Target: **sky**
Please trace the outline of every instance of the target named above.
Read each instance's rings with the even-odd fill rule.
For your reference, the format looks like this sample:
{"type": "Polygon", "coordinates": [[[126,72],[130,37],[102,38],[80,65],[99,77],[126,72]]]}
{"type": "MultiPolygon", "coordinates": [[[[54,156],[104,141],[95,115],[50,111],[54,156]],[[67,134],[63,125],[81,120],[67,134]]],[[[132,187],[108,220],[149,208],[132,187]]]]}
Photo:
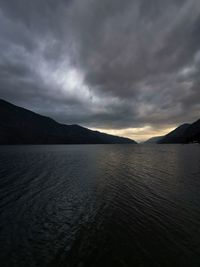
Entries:
{"type": "Polygon", "coordinates": [[[162,135],[184,122],[192,122],[200,118],[200,0],[169,0],[165,1],[157,0],[61,0],[0,0],[0,97],[13,103],[50,117],[60,122],[68,124],[76,124],[110,133],[130,137],[140,142],[153,136],[162,135]]]}

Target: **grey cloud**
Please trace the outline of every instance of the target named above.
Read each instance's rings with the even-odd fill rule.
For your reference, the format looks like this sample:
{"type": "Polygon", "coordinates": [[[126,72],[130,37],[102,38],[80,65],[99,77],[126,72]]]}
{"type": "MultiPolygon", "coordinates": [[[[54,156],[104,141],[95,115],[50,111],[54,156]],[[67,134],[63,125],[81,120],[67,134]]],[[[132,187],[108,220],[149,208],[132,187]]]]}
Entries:
{"type": "Polygon", "coordinates": [[[91,0],[58,0],[31,1],[21,0],[1,0],[0,5],[0,96],[6,99],[49,116],[66,123],[78,123],[92,127],[100,127],[121,129],[131,127],[141,127],[148,124],[159,127],[163,125],[180,123],[197,119],[199,115],[200,83],[200,64],[197,56],[200,50],[200,0],[178,0],[160,1],[136,0],[132,1],[110,0],[97,1],[91,0]],[[71,70],[75,70],[81,78],[77,85],[73,79],[80,79],[72,76],[70,81],[64,81],[71,70]]]}

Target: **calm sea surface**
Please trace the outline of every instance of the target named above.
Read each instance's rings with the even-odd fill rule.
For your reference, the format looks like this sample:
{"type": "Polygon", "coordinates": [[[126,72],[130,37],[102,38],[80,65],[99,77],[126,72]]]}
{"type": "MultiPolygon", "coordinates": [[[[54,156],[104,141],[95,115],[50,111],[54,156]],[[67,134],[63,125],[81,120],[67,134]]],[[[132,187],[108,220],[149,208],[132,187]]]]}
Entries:
{"type": "Polygon", "coordinates": [[[0,146],[0,267],[10,266],[25,267],[45,266],[88,267],[116,267],[121,266],[140,267],[144,266],[171,267],[200,267],[200,145],[81,145],[71,146],[0,146]]]}

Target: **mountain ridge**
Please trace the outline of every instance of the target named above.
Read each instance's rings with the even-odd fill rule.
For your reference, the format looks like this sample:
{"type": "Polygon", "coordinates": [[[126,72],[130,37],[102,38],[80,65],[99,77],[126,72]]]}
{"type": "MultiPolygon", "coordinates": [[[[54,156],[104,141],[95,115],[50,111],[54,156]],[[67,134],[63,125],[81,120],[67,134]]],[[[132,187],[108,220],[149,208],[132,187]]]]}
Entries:
{"type": "Polygon", "coordinates": [[[165,136],[154,136],[156,137],[152,137],[148,139],[144,142],[142,143],[145,144],[155,144],[163,138],[165,136]]]}
{"type": "Polygon", "coordinates": [[[196,143],[200,143],[200,119],[191,124],[187,123],[183,124],[177,127],[177,128],[170,132],[166,135],[160,140],[159,139],[158,144],[179,144],[196,143]]]}
{"type": "Polygon", "coordinates": [[[60,123],[49,117],[41,115],[29,110],[10,103],[6,100],[0,99],[0,144],[136,144],[135,141],[128,138],[111,135],[96,131],[93,131],[89,129],[76,124],[68,125],[60,123]]]}

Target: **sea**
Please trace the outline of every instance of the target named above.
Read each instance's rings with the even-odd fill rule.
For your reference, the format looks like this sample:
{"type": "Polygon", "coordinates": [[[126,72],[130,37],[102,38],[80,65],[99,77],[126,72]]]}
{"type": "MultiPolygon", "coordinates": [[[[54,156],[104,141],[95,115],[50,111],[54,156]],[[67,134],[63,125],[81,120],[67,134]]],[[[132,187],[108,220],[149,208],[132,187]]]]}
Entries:
{"type": "Polygon", "coordinates": [[[123,267],[200,267],[200,144],[185,145],[126,145],[74,145],[18,146],[0,146],[0,267],[7,267],[123,267]]]}

